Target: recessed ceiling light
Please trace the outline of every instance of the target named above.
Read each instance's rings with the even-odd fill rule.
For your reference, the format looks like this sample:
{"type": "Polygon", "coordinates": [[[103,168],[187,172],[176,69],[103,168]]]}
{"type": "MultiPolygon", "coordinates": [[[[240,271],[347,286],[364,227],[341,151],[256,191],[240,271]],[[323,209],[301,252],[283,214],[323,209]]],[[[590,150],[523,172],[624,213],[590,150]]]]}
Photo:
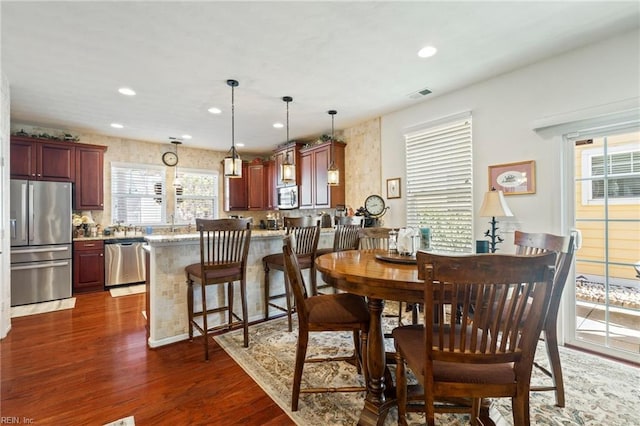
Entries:
{"type": "Polygon", "coordinates": [[[182,138],[187,140],[192,139],[192,136],[187,134],[185,134],[181,136],[182,138]]]}
{"type": "Polygon", "coordinates": [[[432,46],[426,46],[419,50],[418,55],[418,56],[422,58],[426,58],[434,56],[437,52],[436,48],[432,46]]]}
{"type": "Polygon", "coordinates": [[[208,109],[208,113],[209,112],[213,114],[220,114],[221,112],[220,108],[212,107],[208,109]]]}
{"type": "Polygon", "coordinates": [[[284,127],[284,124],[283,124],[279,122],[273,124],[273,127],[279,129],[284,127]]]}
{"type": "Polygon", "coordinates": [[[110,126],[114,128],[121,129],[125,127],[121,124],[117,123],[111,123],[110,126]]]}
{"type": "Polygon", "coordinates": [[[127,96],[135,96],[136,94],[136,92],[130,88],[126,87],[123,87],[118,89],[119,93],[120,93],[127,96]]]}

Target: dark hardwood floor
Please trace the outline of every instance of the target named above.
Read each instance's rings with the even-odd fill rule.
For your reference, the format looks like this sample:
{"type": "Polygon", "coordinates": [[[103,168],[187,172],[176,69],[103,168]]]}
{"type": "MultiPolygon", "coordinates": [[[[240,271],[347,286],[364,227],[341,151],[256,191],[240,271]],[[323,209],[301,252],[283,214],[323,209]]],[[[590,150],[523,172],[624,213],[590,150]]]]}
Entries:
{"type": "Polygon", "coordinates": [[[1,341],[1,387],[0,416],[30,419],[37,425],[100,425],[128,416],[134,416],[136,425],[290,425],[295,424],[230,357],[214,342],[210,349],[210,362],[204,362],[201,341],[186,341],[152,350],[147,348],[145,322],[141,314],[144,309],[144,294],[112,298],[108,291],[77,296],[75,309],[12,319],[12,329],[7,337],[1,341]]]}

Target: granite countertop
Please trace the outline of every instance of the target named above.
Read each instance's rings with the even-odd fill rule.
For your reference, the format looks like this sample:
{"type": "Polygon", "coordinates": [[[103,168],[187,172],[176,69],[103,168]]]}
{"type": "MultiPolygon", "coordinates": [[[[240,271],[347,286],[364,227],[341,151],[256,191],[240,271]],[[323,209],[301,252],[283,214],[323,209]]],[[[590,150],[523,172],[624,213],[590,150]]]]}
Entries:
{"type": "MultiPolygon", "coordinates": [[[[197,231],[190,233],[177,233],[140,235],[114,236],[80,237],[72,239],[75,241],[109,240],[117,239],[125,239],[142,238],[151,243],[157,243],[176,242],[198,240],[200,235],[197,231]]],[[[283,229],[279,230],[274,230],[252,229],[252,238],[267,238],[280,237],[285,235],[285,231],[283,229]]],[[[321,233],[334,233],[334,228],[321,228],[321,233]]]]}
{"type": "MultiPolygon", "coordinates": [[[[200,234],[196,232],[192,233],[179,234],[149,235],[145,236],[145,240],[151,243],[160,243],[175,242],[199,240],[200,234]]],[[[268,238],[281,237],[285,235],[285,229],[277,230],[270,230],[254,229],[252,231],[251,238],[268,238]]],[[[321,233],[329,233],[333,234],[335,232],[334,228],[321,228],[321,233]]]]}

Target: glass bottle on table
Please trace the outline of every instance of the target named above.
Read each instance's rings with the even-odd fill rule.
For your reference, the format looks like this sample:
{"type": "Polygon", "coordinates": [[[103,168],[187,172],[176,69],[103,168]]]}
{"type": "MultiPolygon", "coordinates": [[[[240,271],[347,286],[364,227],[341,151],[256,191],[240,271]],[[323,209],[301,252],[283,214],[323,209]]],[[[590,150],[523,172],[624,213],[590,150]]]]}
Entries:
{"type": "Polygon", "coordinates": [[[397,247],[397,243],[398,233],[395,229],[391,229],[389,232],[388,241],[388,252],[394,254],[398,252],[397,247]]]}

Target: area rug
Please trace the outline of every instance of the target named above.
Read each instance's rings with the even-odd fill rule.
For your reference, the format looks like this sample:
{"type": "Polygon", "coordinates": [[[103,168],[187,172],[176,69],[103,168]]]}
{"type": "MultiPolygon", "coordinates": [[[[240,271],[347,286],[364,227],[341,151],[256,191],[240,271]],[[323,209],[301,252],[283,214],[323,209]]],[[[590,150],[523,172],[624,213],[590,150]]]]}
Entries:
{"type": "Polygon", "coordinates": [[[109,290],[112,297],[118,297],[137,294],[144,293],[146,292],[146,284],[138,284],[140,285],[135,285],[120,287],[113,288],[109,290]]]}
{"type": "Polygon", "coordinates": [[[135,426],[134,416],[130,416],[125,418],[123,418],[106,424],[103,426],[135,426]]]}
{"type": "MultiPolygon", "coordinates": [[[[214,337],[219,344],[265,391],[298,425],[356,425],[363,406],[364,393],[331,393],[302,395],[298,412],[291,412],[290,404],[297,329],[290,333],[286,332],[286,317],[250,327],[250,348],[244,348],[241,330],[214,337]]],[[[581,352],[560,347],[565,382],[566,408],[559,408],[554,405],[555,397],[553,392],[531,392],[531,422],[537,425],[612,425],[634,424],[637,420],[637,405],[640,398],[640,369],[581,352]]],[[[356,373],[355,368],[345,363],[317,363],[304,365],[303,386],[326,386],[329,382],[336,386],[362,384],[364,379],[356,373]]],[[[311,333],[307,356],[321,356],[341,354],[349,354],[352,350],[352,337],[350,333],[311,333]]],[[[503,398],[494,400],[490,414],[499,426],[513,424],[510,399],[503,398]]],[[[437,424],[449,426],[466,425],[469,421],[466,415],[438,414],[437,424]]],[[[540,342],[535,359],[543,365],[547,365],[544,343],[540,342]]],[[[533,384],[549,383],[547,377],[534,370],[533,384]]],[[[411,412],[409,420],[411,425],[424,424],[424,417],[411,412]]],[[[389,414],[384,425],[396,425],[397,414],[394,407],[389,414]]]]}
{"type": "Polygon", "coordinates": [[[11,307],[10,314],[12,318],[22,317],[25,316],[45,313],[69,309],[74,309],[76,300],[75,296],[70,298],[64,299],[18,306],[11,307]]]}

